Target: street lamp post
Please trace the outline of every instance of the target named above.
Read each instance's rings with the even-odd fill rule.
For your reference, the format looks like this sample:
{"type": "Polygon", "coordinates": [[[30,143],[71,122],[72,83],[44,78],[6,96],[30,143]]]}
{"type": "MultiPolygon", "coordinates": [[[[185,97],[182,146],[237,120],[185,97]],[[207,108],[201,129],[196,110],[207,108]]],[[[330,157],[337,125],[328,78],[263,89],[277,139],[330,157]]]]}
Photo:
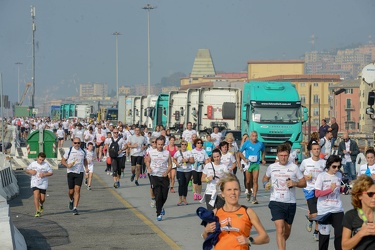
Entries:
{"type": "Polygon", "coordinates": [[[155,9],[156,7],[149,4],[148,4],[141,9],[143,9],[148,11],[148,95],[152,94],[151,93],[151,87],[150,83],[151,79],[150,66],[150,10],[155,9]]]}
{"type": "Polygon", "coordinates": [[[116,97],[117,103],[119,98],[119,94],[118,77],[118,36],[123,34],[118,32],[113,32],[115,33],[111,34],[116,36],[116,97]]]}
{"type": "Polygon", "coordinates": [[[19,62],[14,63],[18,66],[18,97],[17,101],[19,104],[20,100],[20,65],[23,65],[21,64],[23,63],[19,62]]]}

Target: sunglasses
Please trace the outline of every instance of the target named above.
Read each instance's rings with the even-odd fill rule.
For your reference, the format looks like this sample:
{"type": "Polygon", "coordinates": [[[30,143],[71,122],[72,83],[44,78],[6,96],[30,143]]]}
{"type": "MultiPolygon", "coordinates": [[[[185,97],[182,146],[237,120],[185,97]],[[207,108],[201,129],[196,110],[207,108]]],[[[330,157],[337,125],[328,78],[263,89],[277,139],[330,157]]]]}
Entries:
{"type": "Polygon", "coordinates": [[[362,194],[366,194],[371,198],[374,196],[375,192],[362,192],[362,194]]]}
{"type": "Polygon", "coordinates": [[[151,143],[156,143],[156,141],[151,141],[151,143]]]}
{"type": "Polygon", "coordinates": [[[331,166],[333,169],[340,168],[342,166],[340,165],[331,165],[331,166]]]}
{"type": "Polygon", "coordinates": [[[186,146],[188,144],[181,144],[182,146],[186,146]]]}
{"type": "Polygon", "coordinates": [[[118,134],[118,132],[113,132],[114,134],[118,134]]]}
{"type": "Polygon", "coordinates": [[[80,144],[80,142],[73,142],[73,144],[80,144]]]}
{"type": "Polygon", "coordinates": [[[198,142],[195,144],[202,144],[202,142],[198,142]]]}

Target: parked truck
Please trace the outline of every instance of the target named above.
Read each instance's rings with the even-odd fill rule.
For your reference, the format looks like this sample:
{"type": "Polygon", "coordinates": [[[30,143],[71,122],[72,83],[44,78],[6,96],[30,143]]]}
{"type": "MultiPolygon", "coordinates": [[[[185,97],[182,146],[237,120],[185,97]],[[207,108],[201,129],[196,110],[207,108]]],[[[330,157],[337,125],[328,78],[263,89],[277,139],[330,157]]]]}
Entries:
{"type": "Polygon", "coordinates": [[[274,159],[277,153],[276,149],[279,144],[290,140],[293,144],[293,149],[298,150],[299,160],[302,160],[302,150],[301,143],[303,138],[302,129],[302,123],[307,120],[308,110],[301,105],[300,98],[294,84],[290,82],[251,82],[244,85],[242,100],[242,133],[248,134],[252,131],[258,131],[258,140],[265,144],[266,152],[266,159],[274,159]]]}

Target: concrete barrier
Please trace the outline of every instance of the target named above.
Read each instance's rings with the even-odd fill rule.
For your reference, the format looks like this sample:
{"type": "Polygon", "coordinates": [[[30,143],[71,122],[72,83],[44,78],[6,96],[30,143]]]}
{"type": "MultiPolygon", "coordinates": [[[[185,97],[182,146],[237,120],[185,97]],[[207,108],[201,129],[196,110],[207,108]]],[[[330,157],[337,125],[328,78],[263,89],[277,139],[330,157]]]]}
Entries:
{"type": "Polygon", "coordinates": [[[26,243],[23,236],[13,224],[10,215],[9,205],[8,205],[7,201],[19,194],[19,189],[16,178],[10,163],[10,157],[4,154],[0,154],[0,235],[1,249],[13,249],[20,250],[27,249],[26,243]]]}
{"type": "Polygon", "coordinates": [[[1,249],[8,250],[26,250],[27,246],[25,240],[23,236],[19,231],[13,224],[10,215],[9,204],[8,206],[7,201],[4,197],[0,196],[0,235],[1,249]]]}
{"type": "Polygon", "coordinates": [[[4,197],[7,200],[12,199],[10,198],[14,197],[19,194],[19,189],[16,178],[10,163],[10,157],[3,154],[0,154],[0,195],[4,197]]]}

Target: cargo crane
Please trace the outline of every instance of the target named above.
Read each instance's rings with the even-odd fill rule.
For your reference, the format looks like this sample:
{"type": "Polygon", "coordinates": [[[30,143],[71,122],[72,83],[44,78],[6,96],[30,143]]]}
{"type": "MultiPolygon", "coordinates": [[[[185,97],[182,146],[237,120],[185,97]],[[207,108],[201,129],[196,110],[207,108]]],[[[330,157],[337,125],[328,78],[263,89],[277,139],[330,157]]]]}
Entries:
{"type": "Polygon", "coordinates": [[[18,102],[18,106],[22,106],[22,105],[24,101],[26,96],[29,89],[32,85],[29,81],[27,84],[26,82],[26,87],[23,93],[19,103],[18,102]]]}

